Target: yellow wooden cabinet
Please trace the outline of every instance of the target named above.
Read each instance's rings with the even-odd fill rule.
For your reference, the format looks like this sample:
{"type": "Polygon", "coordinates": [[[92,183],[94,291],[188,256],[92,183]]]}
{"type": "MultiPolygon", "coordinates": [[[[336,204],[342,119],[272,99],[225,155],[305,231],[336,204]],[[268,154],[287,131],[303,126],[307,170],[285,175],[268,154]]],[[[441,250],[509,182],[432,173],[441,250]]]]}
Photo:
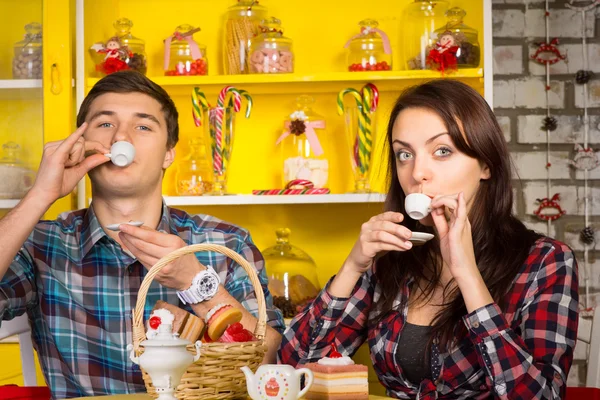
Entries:
{"type": "MultiPolygon", "coordinates": [[[[73,55],[71,47],[71,19],[72,4],[67,0],[0,0],[0,10],[5,17],[0,32],[0,144],[13,142],[20,146],[19,160],[35,171],[40,161],[44,143],[63,139],[71,132],[73,125],[73,104],[74,94],[72,80],[73,55]],[[41,76],[37,72],[28,79],[13,79],[14,47],[16,43],[24,40],[25,26],[31,23],[42,23],[42,67],[41,76]]],[[[9,383],[22,384],[21,368],[18,345],[12,339],[0,343],[0,385],[9,383]]],[[[46,214],[45,218],[55,218],[59,213],[72,208],[72,198],[69,196],[58,201],[46,214]]],[[[18,199],[5,199],[0,199],[0,206],[3,214],[17,203],[18,199]]],[[[43,377],[38,367],[38,381],[43,383],[43,377]]]]}
{"type": "MultiPolygon", "coordinates": [[[[27,132],[26,145],[32,162],[39,161],[42,141],[63,139],[73,128],[75,109],[98,79],[89,49],[95,43],[105,40],[114,34],[113,22],[124,17],[133,21],[132,33],[145,41],[148,60],[147,76],[168,90],[180,112],[180,141],[176,148],[178,160],[189,152],[189,140],[203,134],[192,122],[190,95],[193,87],[198,86],[213,103],[220,88],[229,84],[248,91],[253,96],[254,104],[251,117],[245,120],[239,112],[228,186],[232,196],[177,197],[175,191],[176,163],[166,171],[163,189],[167,203],[193,213],[211,214],[249,229],[258,247],[263,250],[274,242],[276,228],[287,227],[293,231],[293,243],[308,252],[317,263],[320,283],[325,284],[341,265],[356,239],[362,223],[382,210],[384,196],[378,193],[350,195],[353,185],[348,149],[345,143],[343,118],[336,113],[336,95],[342,88],[353,87],[359,89],[368,81],[377,85],[381,93],[376,137],[374,171],[371,184],[376,192],[385,192],[385,156],[382,144],[392,105],[402,90],[417,83],[441,76],[437,71],[403,71],[402,38],[402,11],[414,0],[286,0],[260,0],[270,15],[280,19],[286,36],[292,39],[296,62],[294,73],[275,75],[223,75],[222,44],[224,14],[235,0],[70,0],[0,0],[2,10],[8,9],[14,16],[0,37],[0,79],[10,79],[10,69],[7,63],[24,24],[43,17],[44,31],[44,76],[36,96],[25,96],[29,89],[0,91],[0,131],[3,139],[27,132]],[[326,130],[318,135],[330,161],[328,185],[333,194],[321,196],[251,196],[252,189],[280,188],[282,167],[276,140],[282,132],[283,122],[294,109],[296,96],[307,94],[315,98],[314,110],[325,118],[326,130]],[[371,17],[379,21],[381,29],[389,35],[393,51],[394,67],[392,71],[374,72],[347,72],[344,44],[358,29],[358,21],[371,17]],[[209,76],[181,77],[163,76],[163,39],[172,34],[177,26],[185,23],[201,27],[194,39],[208,46],[209,76]],[[4,94],[21,96],[15,104],[4,94]]],[[[472,85],[491,102],[491,0],[449,0],[450,5],[467,10],[466,24],[478,30],[482,56],[479,68],[461,70],[451,76],[472,85]]],[[[53,207],[48,216],[54,218],[58,212],[89,205],[89,183],[80,185],[72,199],[65,199],[53,207]]],[[[368,352],[363,347],[358,358],[368,365],[368,352]]],[[[0,366],[0,379],[4,374],[4,366],[0,366]]],[[[382,392],[373,384],[374,391],[382,392]]]]}

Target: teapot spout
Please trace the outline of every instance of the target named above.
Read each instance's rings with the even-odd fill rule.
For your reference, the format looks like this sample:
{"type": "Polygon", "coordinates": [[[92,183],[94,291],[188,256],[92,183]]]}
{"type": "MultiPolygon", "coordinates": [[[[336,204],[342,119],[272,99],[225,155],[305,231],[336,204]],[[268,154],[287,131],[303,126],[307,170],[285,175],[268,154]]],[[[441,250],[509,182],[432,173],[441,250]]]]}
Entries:
{"type": "Polygon", "coordinates": [[[259,399],[256,380],[255,381],[255,376],[252,372],[250,368],[246,366],[244,366],[239,369],[244,373],[246,380],[247,389],[249,396],[253,399],[259,399]]]}

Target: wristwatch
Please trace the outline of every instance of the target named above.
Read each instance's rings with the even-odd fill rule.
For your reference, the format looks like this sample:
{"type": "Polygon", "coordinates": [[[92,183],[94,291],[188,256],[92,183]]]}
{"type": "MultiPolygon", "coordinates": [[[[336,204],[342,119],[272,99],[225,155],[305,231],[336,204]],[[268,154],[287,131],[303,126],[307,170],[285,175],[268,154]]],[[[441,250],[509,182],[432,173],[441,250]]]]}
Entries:
{"type": "Polygon", "coordinates": [[[185,304],[197,304],[201,302],[212,298],[217,293],[220,283],[220,279],[217,273],[211,268],[207,266],[207,269],[200,272],[193,278],[191,286],[187,289],[182,291],[177,291],[177,294],[180,300],[185,304]]]}

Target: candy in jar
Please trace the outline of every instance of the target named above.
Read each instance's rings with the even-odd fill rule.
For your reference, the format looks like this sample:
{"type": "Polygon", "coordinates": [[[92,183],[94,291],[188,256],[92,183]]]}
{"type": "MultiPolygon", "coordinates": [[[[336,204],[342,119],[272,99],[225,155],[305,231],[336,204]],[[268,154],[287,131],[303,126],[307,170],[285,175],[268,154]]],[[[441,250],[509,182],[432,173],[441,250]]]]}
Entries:
{"type": "Polygon", "coordinates": [[[206,46],[198,43],[193,38],[193,34],[201,30],[188,24],[184,24],[177,27],[174,33],[164,41],[165,50],[164,61],[164,65],[165,75],[172,76],[208,75],[208,63],[206,55],[206,46]]]}
{"type": "Polygon", "coordinates": [[[326,187],[328,179],[329,163],[319,140],[317,131],[322,131],[326,127],[324,118],[313,111],[312,106],[315,100],[311,96],[304,95],[297,97],[297,108],[284,123],[284,129],[282,134],[276,142],[276,146],[281,146],[281,155],[283,167],[283,187],[295,187],[296,183],[300,186],[319,188],[326,187]]]}
{"type": "Polygon", "coordinates": [[[14,142],[8,142],[2,145],[3,152],[3,156],[0,160],[0,198],[5,199],[18,199],[23,197],[32,186],[35,179],[35,172],[22,161],[19,156],[21,152],[20,146],[14,142]]]}
{"type": "Polygon", "coordinates": [[[13,76],[14,79],[42,79],[42,26],[38,23],[30,23],[25,26],[25,32],[24,39],[16,43],[14,47],[14,56],[12,64],[13,76]]]}
{"type": "Polygon", "coordinates": [[[189,141],[190,147],[190,153],[178,162],[176,177],[177,183],[176,190],[178,196],[195,196],[207,194],[211,192],[213,188],[211,171],[205,150],[205,147],[200,139],[194,138],[189,141]]]}
{"type": "Polygon", "coordinates": [[[392,52],[390,42],[387,34],[378,28],[379,23],[375,20],[367,19],[360,22],[360,33],[354,36],[347,42],[345,46],[348,50],[347,60],[348,70],[352,72],[361,71],[384,71],[392,69],[392,52]]]}
{"type": "Polygon", "coordinates": [[[260,34],[260,24],[267,16],[267,11],[265,7],[259,4],[259,0],[238,0],[236,5],[229,7],[227,14],[225,25],[225,31],[223,47],[223,54],[224,58],[223,62],[225,74],[245,74],[249,73],[250,59],[249,54],[250,48],[250,44],[256,35],[260,34]]]}
{"type": "Polygon", "coordinates": [[[273,17],[263,22],[260,28],[262,33],[252,40],[250,51],[250,73],[291,73],[294,69],[294,60],[292,48],[292,40],[284,36],[281,27],[281,22],[276,18],[273,17]]]}
{"type": "Polygon", "coordinates": [[[128,18],[123,18],[116,21],[113,25],[116,31],[115,35],[104,42],[94,44],[90,49],[92,56],[94,60],[96,73],[101,76],[106,75],[123,70],[135,70],[146,75],[147,67],[147,60],[145,52],[145,43],[143,40],[133,36],[130,32],[133,24],[128,18]]]}

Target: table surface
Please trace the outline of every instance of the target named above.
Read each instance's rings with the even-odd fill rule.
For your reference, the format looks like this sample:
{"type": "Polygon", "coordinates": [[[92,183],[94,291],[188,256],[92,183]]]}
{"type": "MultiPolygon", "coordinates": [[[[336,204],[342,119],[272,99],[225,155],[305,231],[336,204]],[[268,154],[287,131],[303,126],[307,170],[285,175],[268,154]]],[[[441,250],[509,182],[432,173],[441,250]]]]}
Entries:
{"type": "MultiPolygon", "coordinates": [[[[153,400],[153,398],[146,394],[135,394],[131,395],[117,395],[107,396],[95,397],[91,397],[79,398],[82,399],[97,399],[101,400],[105,399],[116,400],[153,400]]],[[[370,395],[368,400],[382,400],[389,399],[391,398],[372,395],[370,395]]]]}

